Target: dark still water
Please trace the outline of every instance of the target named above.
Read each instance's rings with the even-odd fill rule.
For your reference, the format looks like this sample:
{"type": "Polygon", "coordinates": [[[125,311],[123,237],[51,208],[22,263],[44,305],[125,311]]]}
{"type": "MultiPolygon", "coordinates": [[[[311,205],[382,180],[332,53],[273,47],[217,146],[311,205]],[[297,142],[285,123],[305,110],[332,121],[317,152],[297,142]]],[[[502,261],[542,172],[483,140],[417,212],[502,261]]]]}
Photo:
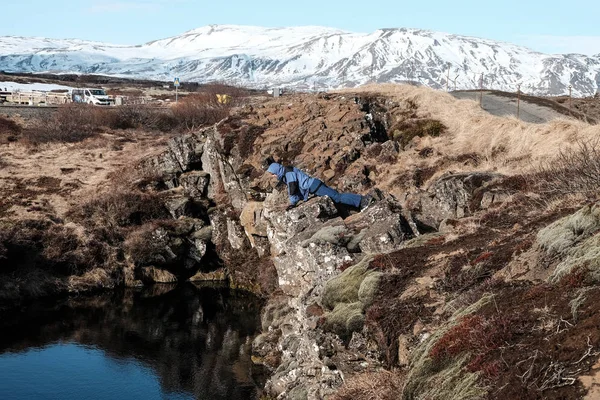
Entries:
{"type": "Polygon", "coordinates": [[[2,312],[0,323],[0,400],[72,399],[256,399],[263,382],[263,371],[250,362],[251,343],[260,326],[260,301],[251,295],[222,288],[202,287],[188,284],[178,287],[162,285],[140,290],[129,289],[98,295],[39,302],[17,309],[2,312]]]}

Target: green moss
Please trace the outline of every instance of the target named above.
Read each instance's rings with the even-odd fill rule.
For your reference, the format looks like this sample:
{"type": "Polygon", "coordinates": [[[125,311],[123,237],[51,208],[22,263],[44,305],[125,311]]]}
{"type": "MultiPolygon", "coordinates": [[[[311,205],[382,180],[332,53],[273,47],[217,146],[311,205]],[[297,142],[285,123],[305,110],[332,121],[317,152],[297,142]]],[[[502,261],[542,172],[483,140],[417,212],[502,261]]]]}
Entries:
{"type": "Polygon", "coordinates": [[[322,305],[332,311],[325,314],[325,321],[323,329],[334,332],[344,339],[348,338],[353,332],[362,330],[365,320],[364,311],[373,301],[378,289],[380,280],[382,274],[368,269],[372,257],[365,257],[361,262],[347,269],[341,274],[328,281],[325,285],[321,301],[322,305]]]}
{"type": "Polygon", "coordinates": [[[358,298],[365,308],[369,307],[373,302],[378,290],[381,277],[383,274],[379,272],[374,272],[367,275],[362,282],[359,288],[358,293],[358,298]]]}
{"type": "Polygon", "coordinates": [[[321,229],[312,235],[312,237],[302,242],[301,245],[302,247],[306,247],[313,243],[319,244],[330,243],[336,246],[341,246],[346,239],[345,234],[347,231],[346,227],[342,225],[338,226],[328,226],[321,229]]]}
{"type": "Polygon", "coordinates": [[[334,332],[344,339],[349,337],[353,331],[360,331],[363,327],[365,318],[363,314],[363,305],[360,301],[353,303],[341,303],[337,304],[333,311],[327,314],[326,321],[324,325],[325,330],[334,332]]]}
{"type": "Polygon", "coordinates": [[[556,283],[576,268],[579,267],[585,267],[590,277],[596,282],[600,282],[600,237],[597,235],[589,238],[581,242],[574,247],[563,251],[567,255],[556,267],[550,278],[551,283],[556,283]]]}
{"type": "Polygon", "coordinates": [[[540,231],[537,236],[537,242],[546,252],[549,256],[563,256],[577,243],[594,233],[600,230],[600,207],[597,203],[590,206],[589,205],[581,209],[574,214],[563,218],[557,221],[540,231]]]}
{"type": "Polygon", "coordinates": [[[367,275],[373,272],[368,270],[369,261],[366,258],[357,264],[347,269],[341,274],[329,280],[325,285],[322,297],[322,305],[330,310],[334,309],[338,303],[351,303],[359,301],[358,292],[361,284],[367,275]]]}
{"type": "Polygon", "coordinates": [[[552,283],[556,283],[575,268],[580,267],[586,267],[590,276],[596,281],[600,281],[600,237],[596,234],[600,229],[600,204],[587,205],[575,213],[559,220],[539,231],[535,242],[547,256],[560,260],[549,279],[552,283]]]}

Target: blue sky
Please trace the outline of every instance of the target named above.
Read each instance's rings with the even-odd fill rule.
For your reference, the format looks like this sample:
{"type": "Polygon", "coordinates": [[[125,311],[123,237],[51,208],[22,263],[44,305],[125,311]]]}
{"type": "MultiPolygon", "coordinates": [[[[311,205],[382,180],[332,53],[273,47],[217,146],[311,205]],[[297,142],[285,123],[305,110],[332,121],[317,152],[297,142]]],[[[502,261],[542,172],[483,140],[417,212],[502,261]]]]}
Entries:
{"type": "Polygon", "coordinates": [[[392,0],[367,1],[363,0],[302,0],[298,1],[272,0],[213,0],[209,1],[173,0],[0,0],[0,35],[37,36],[56,38],[78,38],[118,44],[141,44],[149,41],[177,35],[191,29],[210,24],[233,24],[266,26],[270,27],[312,25],[333,27],[356,32],[371,32],[379,28],[404,27],[428,29],[510,42],[527,46],[539,51],[560,53],[575,52],[592,55],[600,53],[600,0],[547,1],[533,0],[502,0],[493,2],[482,0],[451,1],[447,0],[412,1],[392,0]]]}

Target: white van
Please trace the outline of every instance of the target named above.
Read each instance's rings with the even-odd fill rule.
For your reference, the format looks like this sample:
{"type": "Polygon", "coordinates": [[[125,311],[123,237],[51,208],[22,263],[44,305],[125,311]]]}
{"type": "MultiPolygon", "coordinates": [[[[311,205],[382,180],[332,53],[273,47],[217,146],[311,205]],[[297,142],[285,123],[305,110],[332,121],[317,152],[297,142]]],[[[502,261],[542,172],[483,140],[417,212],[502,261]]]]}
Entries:
{"type": "Polygon", "coordinates": [[[103,89],[85,88],[79,89],[71,89],[71,98],[73,102],[78,103],[84,103],[92,105],[113,105],[113,99],[107,95],[103,89]]]}

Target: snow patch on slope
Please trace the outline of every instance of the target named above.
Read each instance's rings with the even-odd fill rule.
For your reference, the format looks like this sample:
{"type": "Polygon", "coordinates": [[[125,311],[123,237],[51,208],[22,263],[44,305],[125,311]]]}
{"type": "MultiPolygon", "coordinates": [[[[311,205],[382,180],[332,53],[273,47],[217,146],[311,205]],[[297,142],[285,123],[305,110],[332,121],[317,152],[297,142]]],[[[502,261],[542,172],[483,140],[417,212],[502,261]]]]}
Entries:
{"type": "Polygon", "coordinates": [[[299,88],[324,88],[359,85],[369,82],[412,82],[440,89],[473,89],[479,87],[481,79],[485,88],[515,91],[518,83],[526,93],[550,95],[567,93],[570,84],[575,95],[593,95],[600,83],[600,55],[592,57],[581,55],[547,55],[508,43],[417,29],[381,29],[371,33],[355,33],[324,27],[267,28],[250,26],[210,25],[188,31],[180,35],[135,46],[116,45],[72,39],[55,40],[42,38],[0,37],[0,70],[24,72],[51,72],[97,74],[160,80],[170,80],[177,75],[182,81],[206,82],[223,81],[255,87],[283,85],[299,88]]]}

